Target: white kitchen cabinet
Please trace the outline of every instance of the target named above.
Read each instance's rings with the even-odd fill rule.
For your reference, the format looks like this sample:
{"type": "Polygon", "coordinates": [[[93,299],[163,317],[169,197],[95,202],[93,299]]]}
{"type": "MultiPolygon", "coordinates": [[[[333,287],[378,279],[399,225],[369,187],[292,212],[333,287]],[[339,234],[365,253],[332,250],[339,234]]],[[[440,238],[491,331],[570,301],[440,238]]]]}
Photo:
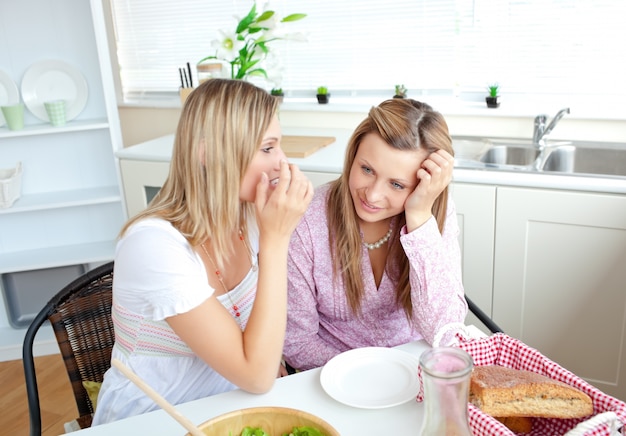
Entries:
{"type": "Polygon", "coordinates": [[[507,333],[521,340],[610,395],[626,400],[626,196],[620,195],[506,187],[497,187],[493,297],[493,318],[507,333]]]}
{"type": "Polygon", "coordinates": [[[130,218],[145,209],[147,205],[162,186],[167,178],[169,171],[170,162],[149,161],[121,159],[120,164],[127,209],[130,218]]]}
{"type": "MultiPolygon", "coordinates": [[[[496,209],[496,187],[488,185],[453,183],[450,188],[457,211],[457,216],[460,229],[459,241],[462,258],[462,269],[464,289],[469,298],[490,317],[492,312],[493,268],[496,209]]],[[[480,322],[472,314],[468,314],[466,322],[480,327],[487,333],[480,322]]]]}
{"type": "MultiPolygon", "coordinates": [[[[33,64],[51,60],[62,61],[80,72],[87,82],[87,100],[81,112],[64,126],[54,127],[36,117],[25,107],[25,128],[14,132],[0,126],[0,168],[11,168],[21,161],[23,166],[21,197],[12,207],[0,210],[0,276],[81,265],[87,268],[113,259],[115,240],[126,215],[115,151],[123,147],[109,57],[102,5],[100,1],[54,0],[0,1],[0,67],[16,84],[20,92],[23,75],[33,64]]],[[[0,301],[0,360],[20,358],[24,330],[11,327],[6,297],[0,301]]],[[[44,289],[46,281],[42,281],[41,308],[59,289],[44,289]]],[[[54,342],[49,332],[43,332],[37,344],[54,342]]],[[[59,74],[51,70],[40,74],[59,74]]]]}

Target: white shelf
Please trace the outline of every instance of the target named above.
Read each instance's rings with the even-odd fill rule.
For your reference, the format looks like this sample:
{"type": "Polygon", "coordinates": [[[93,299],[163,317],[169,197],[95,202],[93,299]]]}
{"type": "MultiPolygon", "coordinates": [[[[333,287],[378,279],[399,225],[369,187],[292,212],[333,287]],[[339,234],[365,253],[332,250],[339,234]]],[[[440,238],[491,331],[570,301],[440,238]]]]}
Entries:
{"type": "Polygon", "coordinates": [[[109,123],[104,119],[96,119],[94,120],[85,120],[69,121],[66,125],[58,127],[54,127],[49,124],[45,124],[25,125],[23,129],[15,131],[10,130],[5,126],[0,128],[0,138],[9,138],[30,136],[56,134],[92,130],[105,129],[109,128],[109,123]]]}
{"type": "Polygon", "coordinates": [[[123,201],[118,186],[105,186],[101,187],[41,193],[36,194],[22,195],[10,208],[0,209],[0,215],[5,214],[30,212],[34,211],[52,209],[110,203],[123,201]]]}
{"type": "Polygon", "coordinates": [[[11,272],[15,272],[49,268],[79,264],[104,262],[113,260],[116,240],[105,241],[54,247],[47,247],[34,250],[29,250],[0,254],[0,274],[11,272]]]}
{"type": "MultiPolygon", "coordinates": [[[[0,209],[0,276],[23,272],[46,283],[57,273],[47,269],[109,262],[114,258],[117,235],[126,218],[120,172],[115,152],[123,148],[102,0],[55,0],[54,5],[47,0],[22,0],[18,2],[0,2],[0,16],[13,18],[0,21],[0,34],[13,35],[10,40],[0,38],[0,55],[12,61],[2,67],[15,83],[19,83],[30,66],[43,59],[58,59],[76,67],[85,78],[89,91],[86,103],[76,118],[59,127],[55,127],[25,110],[23,130],[11,131],[5,126],[0,127],[0,167],[8,168],[21,161],[24,168],[21,186],[21,196],[10,208],[0,209]],[[45,39],[34,44],[33,35],[46,35],[45,39]]],[[[0,280],[0,360],[20,358],[25,329],[14,328],[8,320],[28,314],[48,301],[44,293],[32,292],[26,279],[11,289],[12,294],[23,296],[25,304],[10,308],[16,314],[10,313],[4,298],[7,292],[0,280]]],[[[36,338],[42,353],[59,352],[50,328],[46,327],[36,338]]]]}

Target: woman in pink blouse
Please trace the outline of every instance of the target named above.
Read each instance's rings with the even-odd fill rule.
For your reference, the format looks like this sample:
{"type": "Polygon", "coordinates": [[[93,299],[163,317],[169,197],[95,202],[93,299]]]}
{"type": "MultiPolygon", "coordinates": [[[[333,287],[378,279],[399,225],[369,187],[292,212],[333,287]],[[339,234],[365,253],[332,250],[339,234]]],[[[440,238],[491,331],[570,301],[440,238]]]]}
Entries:
{"type": "Polygon", "coordinates": [[[353,133],[347,147],[343,172],[339,179],[317,189],[311,204],[291,238],[288,265],[288,318],[284,352],[285,361],[294,368],[303,370],[321,366],[337,354],[350,349],[368,346],[390,347],[424,338],[430,345],[437,336],[442,346],[454,343],[454,330],[445,327],[464,321],[467,311],[462,281],[456,210],[448,191],[454,163],[451,139],[443,116],[428,105],[411,99],[390,99],[373,108],[353,133]]]}

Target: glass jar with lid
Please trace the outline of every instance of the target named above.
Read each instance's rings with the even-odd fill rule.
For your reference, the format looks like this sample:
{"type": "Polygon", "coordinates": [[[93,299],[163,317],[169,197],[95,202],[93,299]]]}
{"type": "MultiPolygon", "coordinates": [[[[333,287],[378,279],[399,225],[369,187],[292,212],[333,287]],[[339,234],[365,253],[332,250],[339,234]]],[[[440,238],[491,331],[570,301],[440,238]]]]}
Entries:
{"type": "Polygon", "coordinates": [[[199,84],[201,84],[205,81],[214,78],[223,78],[223,64],[219,62],[213,61],[207,62],[201,63],[196,66],[199,84]]]}

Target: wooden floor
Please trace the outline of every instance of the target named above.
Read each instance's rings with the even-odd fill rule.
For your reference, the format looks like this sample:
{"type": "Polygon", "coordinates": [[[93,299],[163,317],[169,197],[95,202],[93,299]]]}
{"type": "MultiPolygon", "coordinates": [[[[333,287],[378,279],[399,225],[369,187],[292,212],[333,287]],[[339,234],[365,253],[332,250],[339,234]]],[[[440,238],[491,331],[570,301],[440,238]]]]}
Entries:
{"type": "MultiPolygon", "coordinates": [[[[42,436],[56,436],[64,433],[64,423],[76,419],[78,413],[66,371],[60,354],[36,357],[35,367],[37,372],[42,420],[42,436]]],[[[20,436],[29,434],[29,418],[22,362],[20,359],[12,361],[0,362],[0,434],[20,436]]]]}

